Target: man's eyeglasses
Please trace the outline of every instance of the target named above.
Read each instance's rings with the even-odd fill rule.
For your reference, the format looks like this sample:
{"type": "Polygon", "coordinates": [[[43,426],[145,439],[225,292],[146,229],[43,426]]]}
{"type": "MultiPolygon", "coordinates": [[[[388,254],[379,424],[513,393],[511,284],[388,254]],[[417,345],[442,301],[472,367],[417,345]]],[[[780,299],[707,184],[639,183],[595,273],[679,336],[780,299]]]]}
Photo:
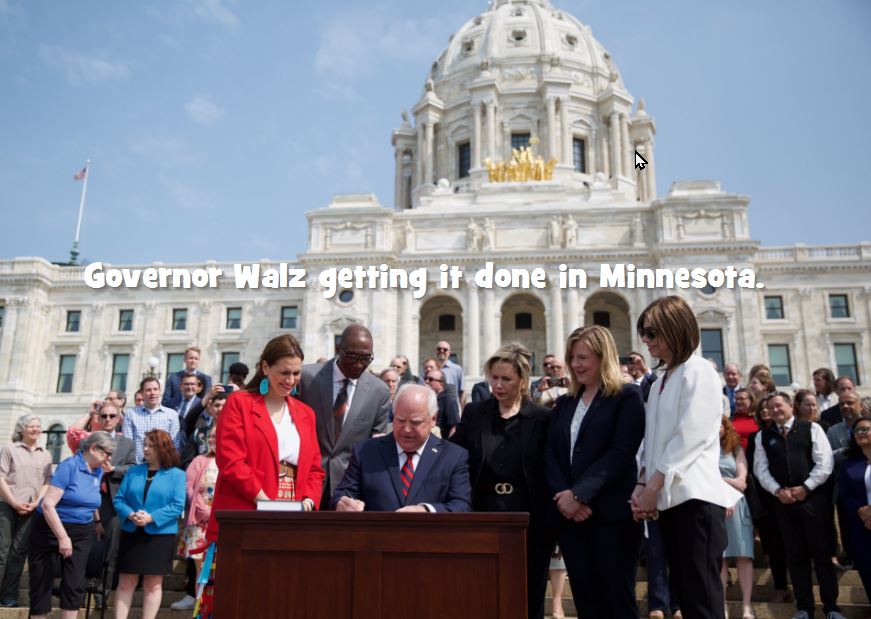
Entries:
{"type": "Polygon", "coordinates": [[[428,383],[431,382],[445,383],[444,379],[440,379],[428,376],[424,378],[424,381],[428,383]]]}
{"type": "Polygon", "coordinates": [[[102,414],[101,413],[100,418],[104,420],[117,418],[119,416],[116,414],[102,414]]]}
{"type": "Polygon", "coordinates": [[[651,327],[643,327],[638,330],[639,337],[643,338],[645,337],[651,340],[657,338],[657,330],[651,327]]]}
{"type": "Polygon", "coordinates": [[[371,354],[365,355],[359,355],[348,353],[342,350],[341,355],[350,361],[364,365],[368,365],[371,364],[375,357],[371,354]]]}
{"type": "Polygon", "coordinates": [[[450,348],[444,347],[437,347],[436,350],[438,352],[449,352],[450,350],[450,348]]]}

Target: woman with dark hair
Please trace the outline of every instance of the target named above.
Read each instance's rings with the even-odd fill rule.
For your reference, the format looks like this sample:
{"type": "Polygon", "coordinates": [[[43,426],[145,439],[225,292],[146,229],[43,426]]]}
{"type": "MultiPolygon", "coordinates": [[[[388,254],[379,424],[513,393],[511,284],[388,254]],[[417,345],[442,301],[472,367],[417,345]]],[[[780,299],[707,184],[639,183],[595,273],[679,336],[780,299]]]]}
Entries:
{"type": "Polygon", "coordinates": [[[855,565],[860,574],[867,597],[871,601],[871,418],[860,417],[852,424],[852,432],[847,451],[847,459],[841,467],[838,479],[839,506],[845,515],[851,533],[846,536],[855,565]]]}
{"type": "Polygon", "coordinates": [[[118,550],[116,572],[120,575],[115,595],[116,618],[127,618],[140,575],[143,582],[142,615],[144,619],[154,619],[161,607],[163,576],[172,572],[172,563],[178,526],[177,522],[184,512],[185,500],[185,474],[179,467],[179,457],[169,432],[157,429],[146,432],[143,450],[145,463],[129,468],[114,499],[115,510],[121,523],[121,535],[118,550]]]}
{"type": "Polygon", "coordinates": [[[794,398],[794,404],[795,416],[798,420],[813,422],[819,424],[825,432],[831,425],[820,418],[820,411],[816,396],[811,390],[801,389],[796,392],[794,398]]]}
{"type": "Polygon", "coordinates": [[[757,401],[766,395],[776,392],[776,386],[772,377],[767,371],[759,371],[748,383],[748,389],[757,401]]]}
{"type": "Polygon", "coordinates": [[[735,409],[734,416],[731,422],[740,439],[741,448],[746,451],[749,437],[760,428],[753,416],[754,400],[752,393],[748,389],[740,388],[735,391],[735,409]]]}
{"type": "Polygon", "coordinates": [[[565,562],[578,614],[583,617],[638,618],[635,594],[635,565],[640,542],[641,528],[633,519],[628,500],[637,479],[636,455],[644,433],[644,408],[641,387],[626,383],[622,376],[615,343],[609,331],[599,325],[575,329],[567,340],[566,363],[571,369],[571,391],[556,400],[545,455],[548,487],[559,512],[558,540],[565,562]]]}
{"type": "Polygon", "coordinates": [[[450,440],[468,450],[473,510],[489,512],[530,512],[530,521],[527,536],[527,566],[528,618],[539,618],[544,616],[544,600],[550,560],[555,541],[544,521],[549,505],[549,497],[544,486],[544,451],[550,411],[531,402],[528,390],[531,367],[531,354],[523,345],[511,344],[498,349],[485,363],[484,369],[494,397],[466,405],[460,422],[450,440]]]}
{"type": "MultiPolygon", "coordinates": [[[[753,584],[754,537],[752,519],[747,501],[742,497],[733,508],[727,509],[726,513],[727,545],[722,564],[722,581],[725,595],[728,579],[728,558],[735,558],[738,578],[742,594],[742,619],[756,619],[751,604],[753,584]]],[[[747,460],[738,434],[727,416],[722,416],[720,433],[720,455],[719,468],[724,481],[743,494],[748,488],[748,471],[747,460]]]]}
{"type": "Polygon", "coordinates": [[[108,464],[116,444],[107,432],[95,431],[81,441],[78,452],[60,463],[52,476],[47,490],[36,511],[30,533],[28,558],[30,601],[30,618],[39,619],[47,618],[51,610],[52,587],[57,554],[61,557],[60,615],[62,619],[74,619],[85,598],[85,570],[96,526],[100,522],[99,509],[101,503],[100,488],[104,465],[108,464]]]}
{"type": "Polygon", "coordinates": [[[819,368],[813,372],[812,377],[817,404],[819,411],[824,411],[829,408],[838,404],[838,395],[835,390],[836,382],[835,376],[831,369],[827,368],[819,368]]]}
{"type": "Polygon", "coordinates": [[[633,514],[640,520],[659,517],[671,578],[684,617],[688,619],[705,618],[724,619],[725,601],[720,576],[722,555],[727,545],[725,510],[734,506],[743,495],[722,480],[719,469],[719,433],[722,408],[722,388],[718,374],[707,360],[693,354],[700,344],[700,332],[695,316],[686,301],[676,295],[655,300],[638,316],[637,329],[651,356],[657,358],[667,370],[651,389],[647,403],[642,468],[631,499],[633,514]]]}
{"type": "Polygon", "coordinates": [[[218,421],[216,462],[219,470],[206,538],[210,545],[203,569],[208,575],[209,584],[199,592],[200,602],[196,615],[207,619],[212,613],[212,585],[215,568],[214,545],[220,532],[215,515],[218,510],[256,510],[258,500],[299,500],[304,510],[310,511],[318,508],[323,489],[324,475],[316,432],[316,418],[311,408],[290,394],[300,381],[303,352],[297,340],[288,333],[271,339],[261,353],[255,374],[243,390],[235,391],[229,396],[218,421]]]}

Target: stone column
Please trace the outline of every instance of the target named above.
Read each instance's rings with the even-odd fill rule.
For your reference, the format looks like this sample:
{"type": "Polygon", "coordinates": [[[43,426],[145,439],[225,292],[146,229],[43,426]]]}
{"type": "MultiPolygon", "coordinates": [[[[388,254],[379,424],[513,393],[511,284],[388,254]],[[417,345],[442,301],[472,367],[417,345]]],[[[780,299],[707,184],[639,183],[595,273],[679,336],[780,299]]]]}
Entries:
{"type": "Polygon", "coordinates": [[[415,169],[415,176],[413,185],[416,187],[423,183],[424,157],[424,129],[422,124],[418,123],[416,127],[417,133],[417,141],[415,169]]]}
{"type": "Polygon", "coordinates": [[[467,310],[464,314],[466,324],[468,330],[467,339],[464,345],[465,357],[465,370],[467,374],[475,376],[479,375],[481,363],[480,346],[481,342],[480,329],[479,288],[473,283],[467,285],[467,310]]]}
{"type": "Polygon", "coordinates": [[[486,156],[494,160],[502,159],[496,156],[496,134],[495,111],[495,101],[492,99],[488,99],[486,103],[487,142],[487,149],[486,156]]]}
{"type": "Polygon", "coordinates": [[[622,175],[622,154],[619,117],[617,113],[613,112],[610,116],[610,125],[609,129],[610,135],[610,163],[611,175],[615,177],[622,175]]]}
{"type": "Polygon", "coordinates": [[[551,158],[559,158],[557,148],[558,141],[557,141],[559,133],[556,124],[556,111],[555,107],[556,99],[552,96],[548,96],[546,102],[548,130],[548,156],[551,158]]]}
{"type": "Polygon", "coordinates": [[[560,100],[560,120],[562,135],[562,163],[566,165],[573,165],[571,149],[571,145],[572,135],[568,115],[568,97],[562,97],[560,100]]]}
{"type": "Polygon", "coordinates": [[[403,167],[402,160],[402,148],[396,147],[395,152],[395,165],[394,188],[394,206],[399,209],[405,208],[403,201],[403,193],[402,188],[403,184],[402,171],[403,167]]]}
{"type": "Polygon", "coordinates": [[[495,308],[495,292],[491,289],[483,289],[483,310],[481,314],[484,323],[483,352],[484,356],[490,356],[498,347],[497,343],[498,339],[494,326],[498,329],[499,325],[497,314],[495,308]]]}
{"type": "Polygon", "coordinates": [[[424,184],[428,185],[432,185],[434,172],[434,125],[431,121],[426,123],[425,128],[425,148],[426,156],[424,164],[424,184]]]}
{"type": "Polygon", "coordinates": [[[583,321],[583,317],[580,313],[579,298],[579,290],[572,288],[566,289],[566,319],[567,333],[569,333],[573,330],[581,325],[583,321]]]}
{"type": "Polygon", "coordinates": [[[16,335],[18,332],[18,319],[24,298],[11,297],[6,299],[4,322],[3,328],[0,331],[0,350],[4,350],[4,354],[0,356],[0,376],[3,384],[12,387],[16,386],[13,383],[14,373],[17,369],[12,357],[16,350],[16,335]]]}
{"type": "Polygon", "coordinates": [[[598,153],[598,147],[597,143],[598,139],[598,132],[596,129],[592,129],[590,133],[587,145],[589,152],[586,154],[588,165],[586,173],[594,177],[598,169],[597,159],[598,153]]]}
{"type": "Polygon", "coordinates": [[[610,153],[607,133],[603,127],[600,133],[600,146],[601,153],[602,171],[606,178],[610,175],[611,166],[610,165],[610,153]]]}
{"type": "Polygon", "coordinates": [[[400,335],[398,345],[398,350],[392,354],[402,354],[408,356],[411,364],[417,363],[412,357],[412,351],[414,346],[412,295],[412,290],[399,290],[399,315],[398,319],[400,335]]]}
{"type": "Polygon", "coordinates": [[[631,173],[634,168],[634,151],[630,142],[628,120],[627,116],[623,114],[620,119],[620,127],[622,154],[622,161],[623,177],[631,178],[631,173]]]}
{"type": "Polygon", "coordinates": [[[646,199],[650,201],[654,200],[656,197],[656,182],[653,141],[649,139],[646,143],[646,151],[645,158],[647,159],[648,163],[645,170],[646,178],[646,199]]]}
{"type": "Polygon", "coordinates": [[[473,133],[471,145],[471,164],[472,168],[477,168],[481,167],[482,160],[481,153],[481,140],[482,136],[481,125],[481,104],[477,101],[473,101],[473,133]]]}
{"type": "Polygon", "coordinates": [[[558,351],[563,349],[565,343],[564,330],[564,319],[561,289],[558,287],[557,280],[553,279],[549,281],[550,297],[550,311],[547,316],[547,330],[549,338],[549,349],[552,351],[558,351]]]}

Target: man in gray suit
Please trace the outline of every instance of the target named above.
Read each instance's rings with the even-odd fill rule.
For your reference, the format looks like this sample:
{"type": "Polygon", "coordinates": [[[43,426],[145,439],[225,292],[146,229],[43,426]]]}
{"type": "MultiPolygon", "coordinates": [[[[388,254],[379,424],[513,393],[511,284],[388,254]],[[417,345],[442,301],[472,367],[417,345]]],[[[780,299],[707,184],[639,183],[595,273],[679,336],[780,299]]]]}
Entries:
{"type": "Polygon", "coordinates": [[[302,401],[312,408],[316,415],[316,426],[323,467],[326,473],[323,505],[327,505],[332,492],[344,476],[354,444],[387,431],[390,405],[388,388],[380,379],[365,370],[373,360],[373,343],[370,331],[362,325],[354,324],[345,329],[336,348],[336,357],[324,363],[303,365],[300,387],[302,401]]]}

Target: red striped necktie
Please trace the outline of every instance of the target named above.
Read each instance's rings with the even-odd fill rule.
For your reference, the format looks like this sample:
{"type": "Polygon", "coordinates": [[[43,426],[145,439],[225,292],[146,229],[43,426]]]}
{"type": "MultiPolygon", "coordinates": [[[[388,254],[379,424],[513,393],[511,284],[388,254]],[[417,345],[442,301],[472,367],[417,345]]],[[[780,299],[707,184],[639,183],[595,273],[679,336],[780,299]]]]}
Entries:
{"type": "Polygon", "coordinates": [[[407,497],[411,487],[414,475],[414,470],[413,457],[416,452],[405,452],[406,456],[406,461],[400,472],[402,487],[402,491],[403,497],[407,497]]]}

